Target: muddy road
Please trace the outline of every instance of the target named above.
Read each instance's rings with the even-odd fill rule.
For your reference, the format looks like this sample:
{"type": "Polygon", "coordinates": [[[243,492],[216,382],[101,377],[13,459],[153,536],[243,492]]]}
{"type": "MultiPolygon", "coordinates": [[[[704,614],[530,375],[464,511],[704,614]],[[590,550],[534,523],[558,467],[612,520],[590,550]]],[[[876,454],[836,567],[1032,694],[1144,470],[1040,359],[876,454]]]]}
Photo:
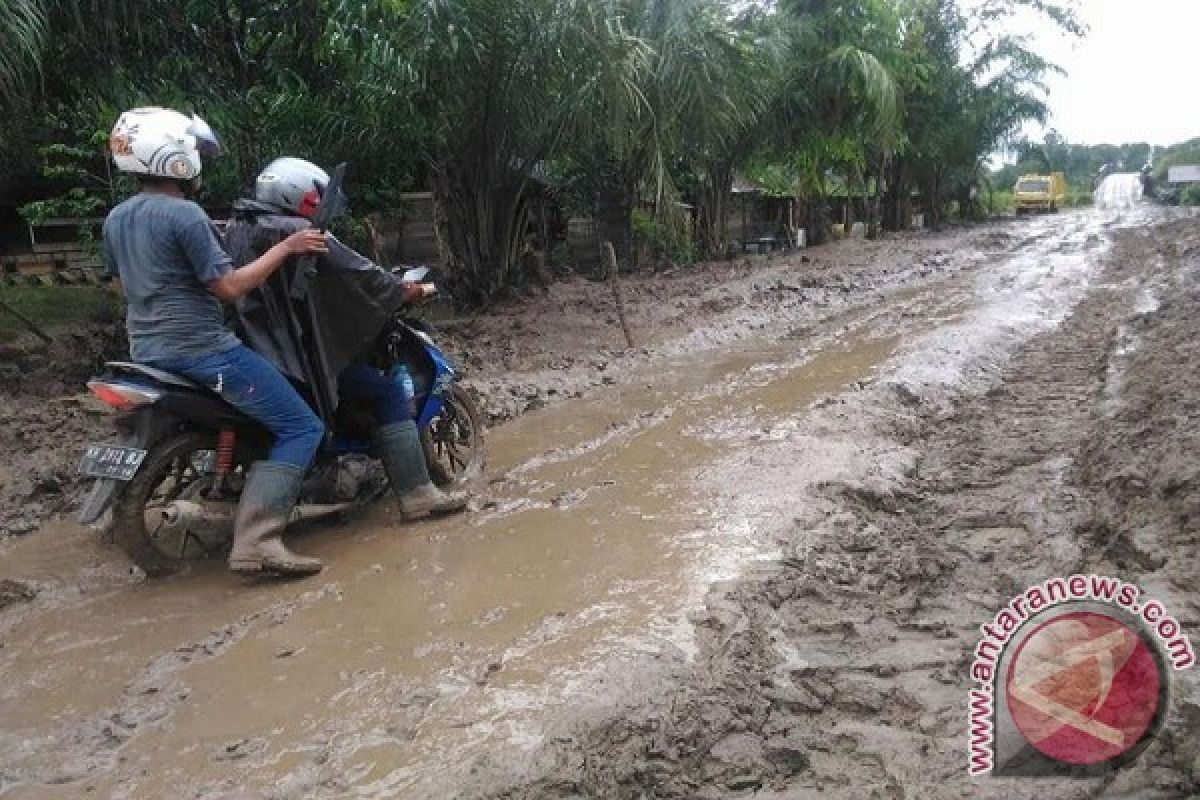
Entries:
{"type": "MultiPolygon", "coordinates": [[[[639,350],[619,351],[604,288],[576,280],[454,330],[492,419],[490,479],[477,511],[467,517],[400,526],[385,503],[343,527],[303,530],[297,548],[325,558],[327,571],[303,583],[245,586],[213,562],[167,582],[144,582],[90,534],[59,519],[0,545],[0,798],[881,797],[1196,797],[1200,700],[1193,672],[1178,674],[1165,729],[1133,767],[1102,779],[1052,784],[966,778],[968,665],[982,624],[1024,586],[1081,571],[1118,575],[1152,591],[1190,632],[1200,631],[1200,335],[1200,219],[1144,208],[1073,213],[946,234],[840,245],[789,260],[740,262],[627,283],[639,350]]],[[[64,399],[80,428],[97,424],[73,397],[64,399]]]]}

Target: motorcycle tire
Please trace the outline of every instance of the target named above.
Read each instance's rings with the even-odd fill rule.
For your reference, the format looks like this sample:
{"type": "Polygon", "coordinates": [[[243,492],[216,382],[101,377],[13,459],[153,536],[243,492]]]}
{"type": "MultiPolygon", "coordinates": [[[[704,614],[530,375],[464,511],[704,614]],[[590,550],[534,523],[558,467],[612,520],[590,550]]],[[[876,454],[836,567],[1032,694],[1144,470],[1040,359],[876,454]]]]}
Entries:
{"type": "Polygon", "coordinates": [[[442,411],[420,434],[431,479],[440,488],[465,488],[483,476],[486,462],[483,416],[472,393],[459,385],[451,388],[442,411]]]}
{"type": "MultiPolygon", "coordinates": [[[[189,455],[216,450],[217,436],[215,432],[194,430],[171,435],[153,446],[141,467],[115,503],[113,511],[112,540],[149,577],[164,577],[179,572],[189,559],[183,549],[177,554],[167,551],[155,538],[158,529],[150,529],[146,519],[154,514],[146,508],[155,493],[171,476],[171,472],[184,464],[192,464],[189,455]]],[[[179,497],[187,490],[189,484],[174,484],[163,504],[179,497]]],[[[183,475],[189,468],[196,472],[196,481],[204,478],[194,466],[184,467],[183,475]]]]}

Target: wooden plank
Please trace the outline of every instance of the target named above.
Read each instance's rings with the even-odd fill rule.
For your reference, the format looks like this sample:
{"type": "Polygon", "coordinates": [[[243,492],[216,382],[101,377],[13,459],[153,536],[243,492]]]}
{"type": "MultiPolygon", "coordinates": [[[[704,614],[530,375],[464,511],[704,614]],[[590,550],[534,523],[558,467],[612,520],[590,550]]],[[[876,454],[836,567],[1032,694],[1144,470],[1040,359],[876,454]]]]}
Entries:
{"type": "Polygon", "coordinates": [[[23,255],[16,258],[16,266],[18,271],[33,271],[45,269],[53,269],[55,259],[51,256],[39,255],[23,255]]]}
{"type": "Polygon", "coordinates": [[[36,276],[53,274],[56,270],[53,264],[26,264],[19,267],[19,273],[28,276],[36,276]]]}
{"type": "Polygon", "coordinates": [[[67,242],[63,243],[39,243],[33,247],[34,254],[79,253],[85,252],[84,246],[78,242],[67,242]]]}

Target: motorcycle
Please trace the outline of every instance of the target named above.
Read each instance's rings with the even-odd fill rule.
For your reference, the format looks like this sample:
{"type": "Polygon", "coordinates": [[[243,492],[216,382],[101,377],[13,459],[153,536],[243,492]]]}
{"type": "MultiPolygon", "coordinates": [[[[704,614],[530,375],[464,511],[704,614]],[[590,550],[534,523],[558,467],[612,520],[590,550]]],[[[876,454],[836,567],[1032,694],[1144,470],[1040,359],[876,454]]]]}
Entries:
{"type": "MultiPolygon", "coordinates": [[[[149,577],[176,573],[189,560],[219,552],[231,541],[237,502],[252,463],[267,456],[271,441],[268,431],[204,386],[174,374],[136,363],[110,362],[103,373],[86,384],[93,395],[119,413],[116,422],[122,437],[116,442],[87,445],[79,471],[95,481],[78,517],[81,524],[99,526],[149,577]]],[[[404,308],[396,311],[370,349],[368,360],[410,391],[431,477],[442,488],[469,484],[483,474],[485,459],[483,420],[473,396],[456,382],[460,372],[433,340],[431,328],[404,308]]],[[[377,499],[387,488],[372,444],[370,411],[346,399],[325,420],[330,434],[304,484],[291,521],[341,517],[377,499]]],[[[420,282],[428,270],[407,271],[400,280],[420,282]]],[[[319,413],[330,404],[305,396],[319,413]]]]}

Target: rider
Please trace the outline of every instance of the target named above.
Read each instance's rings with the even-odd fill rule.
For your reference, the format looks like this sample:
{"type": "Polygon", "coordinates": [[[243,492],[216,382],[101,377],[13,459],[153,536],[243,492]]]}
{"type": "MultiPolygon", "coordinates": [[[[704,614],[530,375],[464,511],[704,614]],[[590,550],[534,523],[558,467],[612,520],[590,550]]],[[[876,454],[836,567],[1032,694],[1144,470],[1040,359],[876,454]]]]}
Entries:
{"type": "Polygon", "coordinates": [[[137,176],[142,191],[114,208],[104,223],[104,252],[109,271],[118,276],[127,301],[127,327],[133,360],[185,376],[206,386],[269,430],[274,440],[268,460],[256,462],[249,472],[237,511],[229,568],[240,573],[312,574],[322,569],[321,560],[291,553],[281,539],[303,478],[324,436],[324,425],[284,376],[272,364],[244,345],[225,325],[220,301],[233,302],[262,284],[292,256],[328,252],[324,234],[301,224],[258,258],[235,269],[206,213],[188,198],[198,186],[203,160],[221,152],[216,136],[201,118],[151,106],[127,111],[117,120],[109,143],[117,169],[137,176]]]}
{"type": "MultiPolygon", "coordinates": [[[[461,491],[443,492],[431,482],[414,415],[413,399],[400,382],[360,359],[346,367],[337,378],[340,396],[356,399],[373,410],[376,446],[403,516],[410,519],[464,510],[469,496],[461,491]]],[[[310,162],[289,156],[273,160],[257,177],[253,200],[242,200],[235,204],[236,214],[225,234],[235,263],[245,263],[261,257],[265,249],[307,227],[329,183],[329,174],[310,162]]],[[[417,283],[406,283],[329,235],[327,253],[321,258],[322,270],[350,270],[373,281],[376,293],[398,297],[404,304],[415,302],[433,291],[433,287],[417,283]]],[[[246,331],[247,341],[254,343],[258,335],[263,335],[264,353],[278,352],[274,333],[257,334],[251,325],[246,331]]],[[[247,297],[239,307],[244,313],[258,295],[247,297]]]]}

